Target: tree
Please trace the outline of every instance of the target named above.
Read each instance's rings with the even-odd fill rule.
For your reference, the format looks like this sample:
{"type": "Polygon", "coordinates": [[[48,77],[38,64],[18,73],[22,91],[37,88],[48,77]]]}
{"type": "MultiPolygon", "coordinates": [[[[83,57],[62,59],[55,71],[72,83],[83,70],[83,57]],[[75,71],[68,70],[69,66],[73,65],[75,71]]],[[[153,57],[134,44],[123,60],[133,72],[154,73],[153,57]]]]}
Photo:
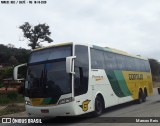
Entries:
{"type": "Polygon", "coordinates": [[[9,48],[14,48],[16,47],[12,44],[10,43],[6,46],[9,48]]]}
{"type": "Polygon", "coordinates": [[[44,23],[45,24],[39,24],[33,27],[34,26],[32,26],[27,22],[26,21],[23,25],[19,26],[20,30],[21,28],[23,32],[23,36],[28,39],[30,43],[29,42],[28,46],[31,46],[32,49],[34,49],[41,46],[40,43],[43,42],[48,41],[46,42],[50,43],[54,41],[49,37],[51,34],[51,32],[49,30],[49,26],[44,23]]]}
{"type": "Polygon", "coordinates": [[[22,48],[15,48],[12,46],[8,46],[7,44],[7,46],[0,44],[0,65],[3,65],[5,68],[5,66],[9,66],[16,65],[20,63],[26,63],[28,60],[31,50],[27,50],[22,48]]]}
{"type": "Polygon", "coordinates": [[[15,65],[19,64],[17,60],[14,56],[10,56],[9,60],[10,64],[11,65],[15,65]]]}

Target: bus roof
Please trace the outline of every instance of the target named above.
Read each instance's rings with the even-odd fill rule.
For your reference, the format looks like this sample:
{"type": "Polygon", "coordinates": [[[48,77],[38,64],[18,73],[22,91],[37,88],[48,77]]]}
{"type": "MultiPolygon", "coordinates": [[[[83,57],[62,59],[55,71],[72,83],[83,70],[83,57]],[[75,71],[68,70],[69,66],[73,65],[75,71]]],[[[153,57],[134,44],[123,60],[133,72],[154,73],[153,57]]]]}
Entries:
{"type": "Polygon", "coordinates": [[[95,49],[96,49],[100,50],[114,53],[128,56],[141,59],[145,60],[149,60],[147,58],[143,57],[130,54],[129,54],[126,52],[118,49],[107,47],[101,47],[96,45],[92,45],[81,43],[67,42],[65,43],[55,44],[53,45],[40,48],[35,49],[32,51],[36,51],[45,49],[54,47],[63,46],[74,44],[83,45],[91,47],[95,49]]]}
{"type": "Polygon", "coordinates": [[[67,42],[65,43],[56,44],[49,46],[43,47],[35,49],[32,51],[36,51],[50,48],[54,47],[63,46],[70,45],[74,43],[72,42],[67,42]]]}
{"type": "Polygon", "coordinates": [[[114,53],[123,55],[127,56],[141,59],[145,60],[149,60],[147,58],[137,55],[133,55],[121,50],[113,48],[107,47],[101,47],[93,45],[93,48],[100,50],[101,50],[114,53]]]}

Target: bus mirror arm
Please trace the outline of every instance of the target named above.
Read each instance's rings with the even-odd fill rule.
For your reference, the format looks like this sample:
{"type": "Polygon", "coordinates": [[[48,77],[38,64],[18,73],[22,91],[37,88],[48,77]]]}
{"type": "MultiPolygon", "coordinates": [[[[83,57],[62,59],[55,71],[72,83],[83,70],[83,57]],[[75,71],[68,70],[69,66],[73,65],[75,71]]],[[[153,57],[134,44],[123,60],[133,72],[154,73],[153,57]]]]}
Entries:
{"type": "Polygon", "coordinates": [[[66,57],[66,72],[71,74],[75,74],[74,69],[74,65],[73,67],[74,63],[73,62],[76,57],[77,56],[68,56],[70,57],[66,57]]]}
{"type": "Polygon", "coordinates": [[[25,79],[23,78],[18,79],[18,69],[23,66],[27,66],[26,62],[25,64],[21,64],[15,67],[14,66],[13,75],[13,79],[16,80],[20,80],[20,81],[25,79]]]}

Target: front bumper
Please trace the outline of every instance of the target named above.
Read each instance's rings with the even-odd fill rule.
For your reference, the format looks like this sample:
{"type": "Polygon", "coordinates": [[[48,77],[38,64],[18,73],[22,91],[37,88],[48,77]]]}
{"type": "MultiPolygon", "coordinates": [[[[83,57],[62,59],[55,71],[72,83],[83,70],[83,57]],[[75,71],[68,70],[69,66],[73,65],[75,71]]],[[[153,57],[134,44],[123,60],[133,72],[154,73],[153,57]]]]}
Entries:
{"type": "Polygon", "coordinates": [[[74,102],[70,102],[70,103],[63,104],[54,106],[33,106],[27,105],[26,106],[25,105],[26,109],[28,116],[33,117],[49,117],[64,116],[73,116],[78,114],[75,112],[74,106],[74,102]],[[46,110],[48,111],[47,113],[43,113],[42,110],[46,110]]]}

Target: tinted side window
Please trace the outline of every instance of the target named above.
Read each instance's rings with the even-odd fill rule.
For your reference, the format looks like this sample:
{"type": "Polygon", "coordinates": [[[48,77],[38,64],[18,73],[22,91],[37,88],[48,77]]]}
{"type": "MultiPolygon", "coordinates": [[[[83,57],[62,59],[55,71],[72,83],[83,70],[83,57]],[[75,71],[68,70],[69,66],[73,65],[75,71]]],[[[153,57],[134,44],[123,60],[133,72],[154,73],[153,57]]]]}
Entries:
{"type": "Polygon", "coordinates": [[[140,70],[145,72],[146,71],[145,68],[144,60],[139,59],[140,65],[140,70]]]}
{"type": "Polygon", "coordinates": [[[135,58],[134,61],[135,66],[136,70],[136,71],[140,71],[140,64],[139,59],[135,58]]]}
{"type": "Polygon", "coordinates": [[[103,52],[99,50],[91,49],[91,68],[100,69],[104,69],[105,67],[104,57],[103,52]]]}
{"type": "Polygon", "coordinates": [[[141,71],[145,72],[145,71],[149,70],[149,66],[148,65],[150,64],[145,63],[145,60],[143,60],[135,58],[134,61],[136,69],[136,71],[141,71]],[[146,67],[147,67],[147,68],[146,69],[146,67]]]}
{"type": "Polygon", "coordinates": [[[134,58],[130,57],[127,56],[126,59],[126,69],[129,71],[136,71],[134,60],[134,58]]]}
{"type": "Polygon", "coordinates": [[[146,73],[147,72],[151,71],[150,70],[150,66],[149,61],[144,61],[146,73]]]}
{"type": "Polygon", "coordinates": [[[75,55],[76,57],[75,62],[75,66],[84,67],[88,67],[89,66],[88,51],[88,47],[79,45],[76,45],[75,48],[75,55]]]}
{"type": "Polygon", "coordinates": [[[117,65],[119,70],[125,70],[126,68],[126,57],[122,55],[116,54],[117,65]]]}
{"type": "Polygon", "coordinates": [[[105,57],[105,61],[106,69],[108,70],[112,70],[117,69],[117,63],[116,58],[116,54],[108,52],[104,52],[105,57]]]}

